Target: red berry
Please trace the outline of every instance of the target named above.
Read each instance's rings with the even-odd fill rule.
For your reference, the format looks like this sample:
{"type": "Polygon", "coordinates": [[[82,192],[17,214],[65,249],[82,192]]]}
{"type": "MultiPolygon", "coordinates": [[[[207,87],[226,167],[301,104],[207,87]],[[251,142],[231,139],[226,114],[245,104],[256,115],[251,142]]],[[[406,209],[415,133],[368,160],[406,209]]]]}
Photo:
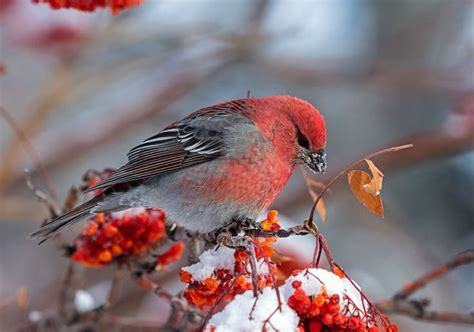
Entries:
{"type": "Polygon", "coordinates": [[[311,320],[309,323],[309,331],[312,332],[319,332],[321,331],[323,326],[321,322],[317,320],[311,320]]]}
{"type": "Polygon", "coordinates": [[[301,314],[305,314],[311,305],[311,302],[309,298],[304,291],[300,289],[296,289],[294,293],[288,300],[288,305],[298,313],[301,314]]]}
{"type": "Polygon", "coordinates": [[[345,317],[340,313],[336,314],[333,318],[334,318],[334,323],[339,326],[340,325],[342,325],[345,321],[345,317]]]}
{"type": "Polygon", "coordinates": [[[392,332],[398,332],[398,327],[396,326],[398,325],[392,324],[389,326],[389,330],[387,331],[392,332]]]}
{"type": "Polygon", "coordinates": [[[324,316],[322,318],[322,322],[326,325],[330,326],[333,325],[333,316],[331,314],[327,313],[328,314],[324,314],[324,316]]]}
{"type": "Polygon", "coordinates": [[[296,289],[300,288],[302,284],[302,282],[298,280],[294,280],[292,283],[292,287],[296,289]]]}

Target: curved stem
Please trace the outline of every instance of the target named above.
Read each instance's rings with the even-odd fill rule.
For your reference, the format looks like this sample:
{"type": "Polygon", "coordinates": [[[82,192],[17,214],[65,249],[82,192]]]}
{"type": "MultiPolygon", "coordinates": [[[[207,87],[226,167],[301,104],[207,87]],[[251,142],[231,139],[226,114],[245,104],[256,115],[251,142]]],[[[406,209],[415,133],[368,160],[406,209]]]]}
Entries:
{"type": "Polygon", "coordinates": [[[328,182],[328,183],[319,194],[314,202],[308,219],[309,225],[313,224],[314,215],[316,207],[319,202],[323,196],[327,191],[331,185],[332,185],[344,175],[353,168],[365,160],[373,158],[379,155],[392,152],[396,152],[402,150],[413,147],[413,144],[406,144],[408,145],[397,146],[384,149],[370,154],[354,162],[344,169],[341,172],[328,182]]]}

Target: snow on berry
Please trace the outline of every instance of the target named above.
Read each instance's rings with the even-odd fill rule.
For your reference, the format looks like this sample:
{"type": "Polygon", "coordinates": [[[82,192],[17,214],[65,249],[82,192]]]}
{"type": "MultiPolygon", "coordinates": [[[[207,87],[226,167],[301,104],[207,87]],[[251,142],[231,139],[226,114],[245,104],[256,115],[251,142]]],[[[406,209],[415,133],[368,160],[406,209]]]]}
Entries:
{"type": "MultiPolygon", "coordinates": [[[[359,287],[352,281],[345,277],[342,277],[337,274],[318,268],[313,268],[299,272],[287,280],[282,288],[283,297],[290,307],[297,313],[300,319],[299,328],[303,331],[309,331],[313,332],[322,331],[378,331],[376,316],[369,303],[363,298],[359,287]]],[[[392,327],[397,328],[393,325],[389,325],[389,331],[392,327]]]]}
{"type": "Polygon", "coordinates": [[[205,251],[201,254],[199,258],[199,262],[187,267],[183,267],[182,270],[192,275],[194,281],[202,281],[212,276],[214,270],[219,269],[229,270],[229,271],[234,269],[235,262],[234,255],[234,250],[226,247],[221,246],[217,250],[212,249],[205,251]]]}
{"type": "Polygon", "coordinates": [[[214,315],[210,320],[205,331],[226,332],[266,331],[297,331],[299,317],[286,303],[282,303],[280,310],[278,310],[278,301],[275,289],[267,286],[256,300],[252,291],[248,291],[235,297],[233,301],[226,306],[224,310],[214,315]]]}
{"type": "MultiPolygon", "coordinates": [[[[225,302],[232,300],[235,296],[253,288],[251,278],[251,272],[248,254],[243,250],[235,250],[224,247],[220,247],[216,249],[207,250],[201,254],[199,262],[187,267],[182,268],[180,273],[181,281],[188,284],[184,291],[184,296],[188,302],[201,308],[215,305],[220,298],[225,302]]],[[[276,269],[272,263],[266,261],[263,257],[257,261],[257,268],[258,288],[264,288],[272,284],[276,269]]]]}
{"type": "Polygon", "coordinates": [[[295,289],[292,285],[293,281],[299,281],[301,284],[301,289],[309,296],[314,296],[324,292],[330,296],[333,295],[338,295],[341,300],[341,305],[346,306],[349,298],[357,308],[362,311],[370,306],[367,301],[363,300],[358,289],[352,284],[350,280],[346,278],[342,278],[336,274],[321,268],[312,268],[310,269],[301,271],[297,275],[289,277],[285,284],[283,294],[287,300],[293,293],[295,289]]]}

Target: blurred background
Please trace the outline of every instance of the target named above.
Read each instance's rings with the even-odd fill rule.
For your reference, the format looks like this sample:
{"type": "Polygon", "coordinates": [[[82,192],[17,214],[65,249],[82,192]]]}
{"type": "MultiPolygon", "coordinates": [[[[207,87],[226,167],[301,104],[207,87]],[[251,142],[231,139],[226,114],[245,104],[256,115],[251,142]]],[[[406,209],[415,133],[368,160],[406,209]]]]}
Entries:
{"type": "MultiPolygon", "coordinates": [[[[28,138],[45,167],[58,197],[62,199],[71,185],[78,184],[85,170],[119,166],[125,162],[128,149],[196,109],[231,99],[286,94],[306,99],[323,112],[328,126],[328,174],[316,180],[325,182],[349,163],[370,152],[392,145],[413,143],[416,148],[374,159],[385,176],[383,194],[386,215],[383,220],[361,207],[350,192],[344,178],[326,198],[328,221],[320,226],[337,260],[375,301],[389,297],[404,284],[465,249],[474,248],[474,74],[474,1],[465,0],[334,1],[238,0],[163,1],[145,0],[143,4],[113,17],[108,10],[85,13],[72,10],[52,11],[47,4],[34,5],[28,1],[0,0],[0,20],[0,102],[28,138]]],[[[38,174],[38,164],[27,151],[29,146],[2,118],[0,125],[0,302],[0,331],[16,330],[32,317],[32,312],[47,310],[55,305],[58,286],[68,262],[50,243],[40,246],[26,238],[48,215],[47,209],[35,199],[25,184],[23,170],[28,167],[40,189],[48,185],[38,174]],[[21,287],[27,288],[30,300],[27,308],[19,311],[13,299],[21,287]]],[[[474,311],[474,266],[465,266],[416,294],[431,299],[433,309],[464,312],[474,311]]],[[[293,224],[301,222],[308,215],[312,202],[299,169],[273,206],[293,224]]],[[[165,320],[160,300],[128,282],[120,290],[127,303],[118,303],[112,310],[157,322],[165,320]]],[[[78,288],[85,289],[99,303],[110,280],[110,270],[82,269],[78,288]]],[[[466,326],[425,323],[393,315],[401,331],[473,331],[466,326]]],[[[304,261],[308,260],[314,243],[309,238],[304,241],[286,241],[284,245],[304,261]]]]}

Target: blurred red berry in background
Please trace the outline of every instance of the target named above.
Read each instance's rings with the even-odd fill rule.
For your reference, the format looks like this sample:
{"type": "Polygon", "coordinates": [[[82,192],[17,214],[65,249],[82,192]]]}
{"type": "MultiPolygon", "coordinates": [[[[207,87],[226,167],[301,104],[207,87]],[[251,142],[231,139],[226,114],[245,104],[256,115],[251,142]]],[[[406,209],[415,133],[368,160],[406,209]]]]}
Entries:
{"type": "Polygon", "coordinates": [[[89,12],[95,11],[98,8],[104,8],[109,7],[113,14],[117,14],[122,10],[142,4],[142,0],[32,0],[33,3],[48,3],[52,9],[58,10],[59,9],[70,9],[70,8],[82,11],[89,12]]]}
{"type": "MultiPolygon", "coordinates": [[[[108,213],[98,214],[91,219],[82,232],[75,240],[75,249],[71,256],[73,260],[89,266],[95,266],[97,267],[107,265],[117,258],[138,257],[148,252],[156,246],[159,240],[166,237],[165,220],[165,215],[161,210],[153,209],[147,209],[138,213],[128,212],[117,214],[108,213]]],[[[173,251],[162,257],[159,263],[166,264],[176,260],[176,256],[180,256],[184,248],[179,247],[172,247],[173,251]]]]}

